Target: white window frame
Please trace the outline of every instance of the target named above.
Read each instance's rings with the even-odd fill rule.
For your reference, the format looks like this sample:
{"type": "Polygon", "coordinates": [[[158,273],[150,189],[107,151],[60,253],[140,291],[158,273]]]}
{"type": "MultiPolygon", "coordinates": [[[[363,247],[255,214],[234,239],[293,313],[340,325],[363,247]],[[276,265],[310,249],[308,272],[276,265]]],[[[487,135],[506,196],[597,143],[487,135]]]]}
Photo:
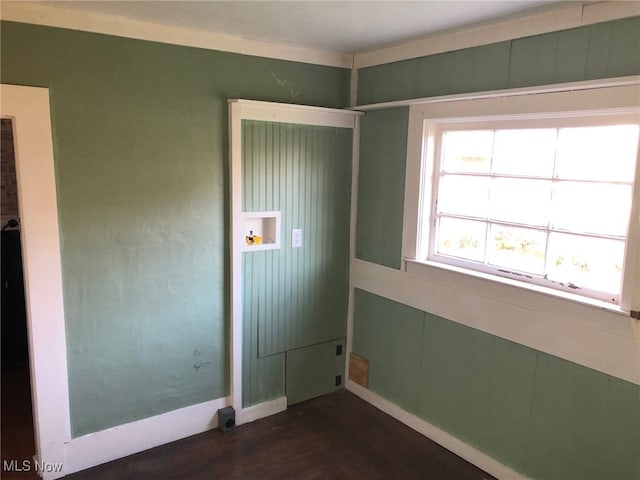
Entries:
{"type": "Polygon", "coordinates": [[[516,119],[524,125],[535,126],[552,118],[556,124],[561,123],[565,117],[574,125],[581,122],[580,118],[586,118],[585,123],[593,122],[593,116],[599,116],[603,123],[615,122],[622,116],[633,123],[640,123],[640,90],[637,83],[633,85],[600,87],[596,84],[585,89],[544,93],[542,88],[519,90],[516,95],[507,91],[504,96],[445,99],[410,106],[403,239],[403,269],[409,273],[433,280],[438,277],[438,270],[452,270],[470,277],[481,278],[495,282],[537,291],[579,302],[624,312],[637,311],[640,307],[640,255],[637,247],[640,243],[640,166],[636,166],[636,171],[630,224],[627,238],[622,290],[618,304],[606,303],[601,300],[525,281],[502,277],[478,268],[470,269],[465,261],[444,263],[435,259],[423,260],[434,237],[433,219],[434,211],[433,205],[437,187],[436,166],[436,143],[441,127],[471,125],[475,128],[482,128],[482,122],[497,122],[516,119]]]}

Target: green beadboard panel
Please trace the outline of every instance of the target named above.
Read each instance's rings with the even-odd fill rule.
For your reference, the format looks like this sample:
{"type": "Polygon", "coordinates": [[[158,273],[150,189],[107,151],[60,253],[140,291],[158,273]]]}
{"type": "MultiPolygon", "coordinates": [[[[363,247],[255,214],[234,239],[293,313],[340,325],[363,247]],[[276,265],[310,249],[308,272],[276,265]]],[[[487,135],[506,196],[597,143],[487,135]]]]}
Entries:
{"type": "Polygon", "coordinates": [[[287,404],[291,405],[317,397],[344,388],[344,377],[346,344],[344,338],[336,340],[289,351],[286,354],[286,388],[287,404]],[[341,347],[341,353],[336,355],[338,345],[341,347]],[[340,377],[339,383],[335,381],[338,375],[340,377]]]}
{"type": "Polygon", "coordinates": [[[250,275],[252,280],[244,290],[244,321],[258,328],[258,355],[263,357],[345,336],[348,295],[348,271],[352,135],[351,129],[243,120],[243,210],[248,211],[281,211],[281,248],[276,250],[244,252],[245,277],[250,275]],[[303,247],[291,248],[291,231],[295,228],[303,229],[303,247]]]}
{"type": "MultiPolygon", "coordinates": [[[[348,105],[349,70],[255,57],[5,21],[1,22],[1,83],[49,87],[50,92],[60,231],[72,427],[73,437],[227,395],[229,391],[228,367],[228,233],[227,99],[235,97],[336,107],[348,105]]],[[[275,395],[272,378],[285,367],[283,357],[258,372],[257,384],[265,395],[275,395]]]]}
{"type": "Polygon", "coordinates": [[[400,268],[402,246],[402,231],[407,137],[408,129],[408,108],[401,108],[381,110],[367,112],[361,121],[360,136],[360,150],[358,188],[358,211],[356,236],[356,258],[395,268],[400,268]]]}
{"type": "Polygon", "coordinates": [[[554,480],[628,480],[640,478],[640,386],[604,374],[553,356],[356,289],[353,352],[369,359],[370,389],[531,478],[554,480]]]}
{"type": "Polygon", "coordinates": [[[369,389],[378,393],[412,413],[418,413],[420,401],[420,373],[422,368],[424,321],[424,312],[412,308],[383,298],[365,291],[355,289],[355,298],[353,352],[369,360],[369,389]]]}
{"type": "Polygon", "coordinates": [[[597,79],[640,74],[640,17],[633,17],[486,45],[359,69],[358,74],[358,104],[363,105],[390,101],[441,95],[597,79]]]}
{"type": "MultiPolygon", "coordinates": [[[[244,408],[266,401],[281,397],[285,394],[285,354],[282,353],[260,358],[258,354],[259,337],[258,333],[257,312],[258,305],[254,303],[248,303],[243,306],[243,327],[242,402],[244,408]]],[[[243,255],[243,291],[249,291],[257,287],[258,277],[254,275],[254,269],[259,272],[264,270],[266,257],[262,252],[256,252],[250,255],[243,255]]]]}

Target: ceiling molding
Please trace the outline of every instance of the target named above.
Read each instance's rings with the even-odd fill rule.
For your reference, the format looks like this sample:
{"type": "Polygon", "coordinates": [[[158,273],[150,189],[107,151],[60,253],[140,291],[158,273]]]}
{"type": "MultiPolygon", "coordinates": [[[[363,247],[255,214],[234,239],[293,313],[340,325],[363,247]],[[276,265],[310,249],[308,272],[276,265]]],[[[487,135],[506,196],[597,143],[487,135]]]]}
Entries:
{"type": "Polygon", "coordinates": [[[39,5],[15,1],[2,1],[0,5],[0,19],[10,21],[70,29],[171,44],[285,60],[351,69],[353,65],[353,55],[348,53],[300,47],[291,44],[260,41],[229,35],[206,32],[145,22],[112,15],[39,5]]]}
{"type": "Polygon", "coordinates": [[[364,112],[374,110],[386,109],[416,105],[474,100],[492,98],[510,97],[582,90],[631,86],[636,86],[640,94],[640,75],[634,75],[621,77],[609,78],[563,83],[505,89],[467,93],[453,94],[394,101],[354,106],[347,108],[350,110],[364,112]]]}
{"type": "Polygon", "coordinates": [[[354,68],[356,69],[400,61],[456,50],[577,27],[612,20],[640,15],[640,2],[615,0],[592,3],[578,2],[545,8],[532,13],[470,27],[458,29],[387,47],[354,54],[354,68]]]}

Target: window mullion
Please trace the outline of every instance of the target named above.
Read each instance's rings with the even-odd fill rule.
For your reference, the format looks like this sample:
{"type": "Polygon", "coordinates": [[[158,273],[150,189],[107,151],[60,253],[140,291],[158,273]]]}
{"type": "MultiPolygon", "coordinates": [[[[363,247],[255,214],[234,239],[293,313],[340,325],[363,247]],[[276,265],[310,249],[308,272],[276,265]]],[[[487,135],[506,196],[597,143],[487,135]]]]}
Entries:
{"type": "Polygon", "coordinates": [[[551,194],[546,234],[544,268],[544,278],[548,278],[548,255],[550,236],[552,224],[552,218],[554,210],[554,204],[557,182],[557,168],[559,140],[559,128],[556,128],[556,134],[554,154],[552,175],[551,176],[551,194]]]}

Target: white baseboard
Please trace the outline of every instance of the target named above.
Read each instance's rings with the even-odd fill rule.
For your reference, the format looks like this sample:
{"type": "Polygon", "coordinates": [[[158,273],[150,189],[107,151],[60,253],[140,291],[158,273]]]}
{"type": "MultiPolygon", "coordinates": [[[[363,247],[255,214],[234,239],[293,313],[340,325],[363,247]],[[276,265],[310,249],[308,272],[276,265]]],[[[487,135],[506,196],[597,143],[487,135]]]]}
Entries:
{"type": "Polygon", "coordinates": [[[526,480],[528,477],[503,464],[491,457],[417,416],[408,412],[377,394],[347,379],[345,388],[377,408],[459,456],[492,475],[500,479],[511,480],[526,480]]]}
{"type": "Polygon", "coordinates": [[[239,425],[249,423],[262,418],[279,413],[287,409],[287,397],[283,396],[273,400],[265,402],[245,408],[236,412],[236,424],[239,425]]]}
{"type": "MultiPolygon", "coordinates": [[[[155,447],[210,430],[218,427],[217,410],[230,404],[229,396],[162,414],[75,438],[65,444],[64,476],[73,473],[155,447]]],[[[236,425],[244,424],[284,411],[287,407],[287,399],[285,396],[236,411],[236,425]]]]}
{"type": "Polygon", "coordinates": [[[69,474],[120,458],[167,443],[210,430],[218,426],[217,415],[217,410],[228,405],[229,401],[228,396],[187,407],[82,436],[73,439],[64,445],[64,474],[69,474]]]}

